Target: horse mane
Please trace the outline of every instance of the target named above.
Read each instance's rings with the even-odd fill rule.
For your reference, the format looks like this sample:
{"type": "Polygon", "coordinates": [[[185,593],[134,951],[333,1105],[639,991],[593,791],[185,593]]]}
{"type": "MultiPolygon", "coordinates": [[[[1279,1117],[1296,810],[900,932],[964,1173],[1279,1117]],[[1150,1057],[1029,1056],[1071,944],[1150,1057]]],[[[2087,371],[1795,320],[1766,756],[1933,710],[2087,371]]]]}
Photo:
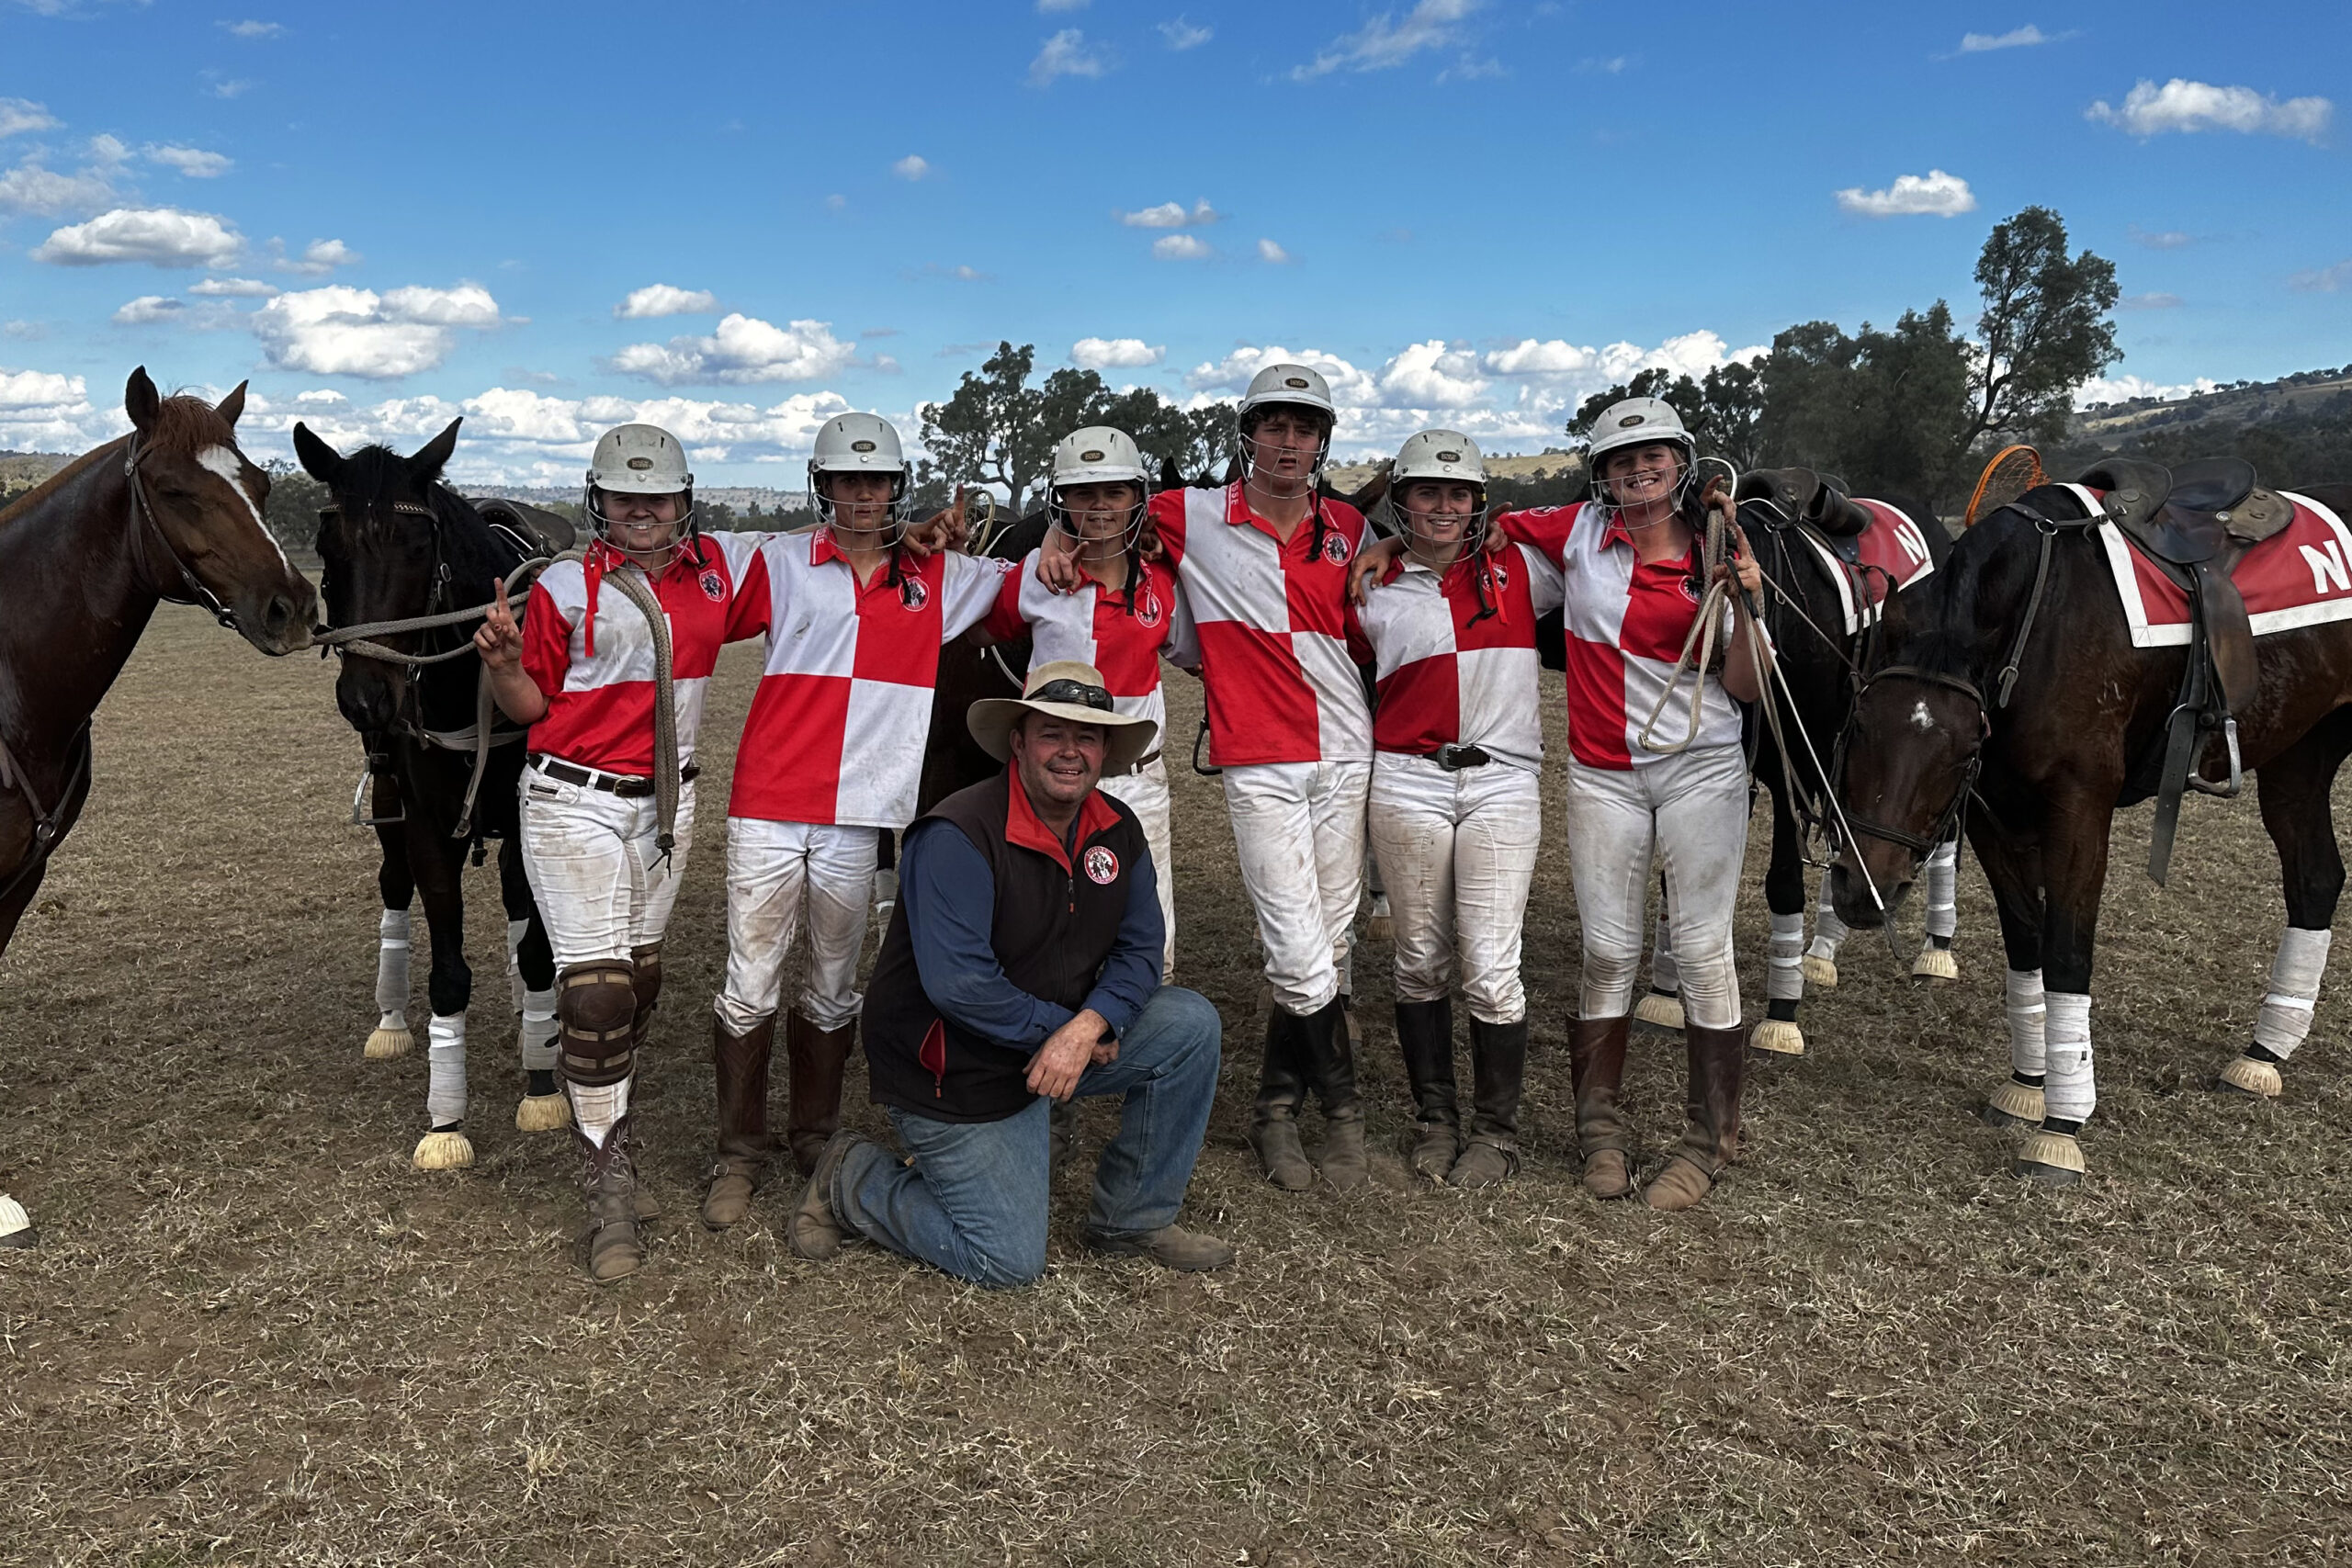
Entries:
{"type": "Polygon", "coordinates": [[[209,401],[193,395],[176,394],[161,400],[154,418],[141,438],[146,447],[170,455],[192,457],[210,446],[236,446],[234,429],[209,401]]]}
{"type": "Polygon", "coordinates": [[[503,576],[507,565],[488,523],[467,499],[437,479],[422,486],[421,497],[405,457],[381,444],[370,444],[346,456],[339,478],[339,489],[374,517],[392,516],[388,508],[394,502],[421,502],[430,507],[440,528],[454,577],[478,583],[487,596],[489,578],[503,576]]]}

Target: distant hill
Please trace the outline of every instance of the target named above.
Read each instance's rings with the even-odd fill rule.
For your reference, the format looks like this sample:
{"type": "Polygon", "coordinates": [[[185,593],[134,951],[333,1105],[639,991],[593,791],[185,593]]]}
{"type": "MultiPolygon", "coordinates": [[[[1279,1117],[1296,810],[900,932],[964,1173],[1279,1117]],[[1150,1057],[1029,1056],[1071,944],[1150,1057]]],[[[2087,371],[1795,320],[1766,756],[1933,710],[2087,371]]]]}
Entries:
{"type": "Polygon", "coordinates": [[[75,455],[0,451],[0,498],[32,489],[74,459],[75,455]]]}

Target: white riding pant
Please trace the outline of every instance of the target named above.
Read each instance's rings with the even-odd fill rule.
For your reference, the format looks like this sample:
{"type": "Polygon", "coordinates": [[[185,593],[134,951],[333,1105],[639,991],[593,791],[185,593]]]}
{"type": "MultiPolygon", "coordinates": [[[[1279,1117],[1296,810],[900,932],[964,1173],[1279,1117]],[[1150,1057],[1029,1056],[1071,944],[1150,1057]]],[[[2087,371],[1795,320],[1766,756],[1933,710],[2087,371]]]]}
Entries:
{"type": "Polygon", "coordinates": [[[1133,809],[1142,828],[1152,860],[1164,927],[1163,983],[1172,979],[1175,926],[1171,832],[1170,788],[1163,760],[1156,759],[1144,769],[1132,773],[1102,777],[1098,788],[1133,809]]]}
{"type": "Polygon", "coordinates": [[[1406,1003],[1442,1000],[1452,992],[1458,955],[1464,994],[1472,1016],[1486,1023],[1517,1022],[1526,1015],[1521,968],[1523,918],[1540,840],[1540,789],[1536,773],[1500,762],[1450,773],[1427,757],[1383,751],[1375,755],[1368,798],[1369,833],[1394,923],[1396,999],[1406,1003]]]}
{"type": "Polygon", "coordinates": [[[588,786],[564,783],[526,766],[518,784],[525,866],[559,971],[588,963],[629,961],[632,950],[661,942],[671,918],[692,843],[695,782],[681,781],[674,826],[673,853],[663,864],[655,845],[658,812],[654,796],[624,798],[588,786]]]}
{"type": "Polygon", "coordinates": [[[1616,1017],[1630,1012],[1643,942],[1645,905],[1652,873],[1653,843],[1666,880],[1666,902],[1686,1018],[1694,1027],[1729,1029],[1742,1019],[1733,950],[1733,922],[1750,807],[1744,753],[1738,744],[1707,746],[1624,770],[1592,769],[1571,760],[1566,804],[1571,868],[1584,943],[1581,1012],[1587,1018],[1616,1017]]]}
{"type": "Polygon", "coordinates": [[[811,824],[730,817],[728,820],[728,962],[724,984],[713,1010],[730,1033],[741,1036],[775,1014],[781,1000],[785,960],[806,912],[809,963],[797,1006],[820,1030],[832,1030],[855,1019],[863,1003],[854,981],[877,867],[878,829],[811,824]]]}
{"type": "Polygon", "coordinates": [[[1329,1005],[1344,987],[1353,920],[1362,894],[1365,838],[1365,805],[1371,765],[1368,761],[1255,764],[1225,769],[1222,777],[1243,881],[1256,912],[1266,973],[1277,1006],[1296,1015],[1309,1015],[1329,1005]]]}

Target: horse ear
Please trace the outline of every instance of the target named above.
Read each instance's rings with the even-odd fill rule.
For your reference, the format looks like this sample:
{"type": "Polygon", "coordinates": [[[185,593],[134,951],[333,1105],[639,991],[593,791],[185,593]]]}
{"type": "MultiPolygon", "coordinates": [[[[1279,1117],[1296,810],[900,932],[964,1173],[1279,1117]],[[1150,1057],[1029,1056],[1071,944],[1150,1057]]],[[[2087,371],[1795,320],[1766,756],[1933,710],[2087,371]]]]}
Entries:
{"type": "Polygon", "coordinates": [[[125,398],[125,411],[136,428],[143,432],[151,427],[160,410],[161,396],[142,366],[134,369],[127,384],[125,398]]]}
{"type": "Polygon", "coordinates": [[[297,422],[292,430],[293,447],[302,467],[311,476],[332,488],[339,482],[345,460],[330,446],[309,430],[306,424],[297,422]]]}
{"type": "Polygon", "coordinates": [[[248,383],[242,381],[216,405],[216,411],[230,426],[235,425],[243,409],[248,383]]]}
{"type": "Polygon", "coordinates": [[[431,481],[438,479],[443,468],[453,454],[462,420],[454,418],[442,433],[406,460],[412,476],[420,481],[431,481]]]}

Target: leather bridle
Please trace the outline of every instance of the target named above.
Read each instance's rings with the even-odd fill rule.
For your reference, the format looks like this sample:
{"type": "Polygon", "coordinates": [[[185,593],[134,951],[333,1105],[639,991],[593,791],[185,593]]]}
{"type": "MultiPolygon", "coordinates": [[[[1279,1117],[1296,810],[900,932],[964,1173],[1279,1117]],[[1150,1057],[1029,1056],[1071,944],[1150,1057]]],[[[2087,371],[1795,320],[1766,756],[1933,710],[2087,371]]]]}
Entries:
{"type": "Polygon", "coordinates": [[[130,491],[130,525],[136,548],[143,567],[148,558],[147,537],[153,536],[176,570],[187,596],[177,598],[159,583],[156,592],[165,602],[199,605],[210,612],[220,626],[244,633],[236,614],[202,582],[163,530],[146,493],[139,466],[141,454],[141,434],[134,430],[127,446],[124,470],[130,491]]]}
{"type": "Polygon", "coordinates": [[[1862,816],[1848,806],[1841,811],[1843,821],[1851,832],[1896,844],[1923,856],[1930,853],[1962,826],[1982,768],[1984,744],[1989,734],[1988,710],[1980,688],[1967,677],[1913,665],[1892,665],[1873,672],[1862,681],[1835,754],[1836,777],[1842,782],[1847,751],[1860,723],[1861,699],[1871,686],[1884,680],[1908,681],[1958,692],[1976,704],[1981,728],[1962,766],[1960,784],[1950,803],[1925,834],[1917,834],[1862,816]]]}

